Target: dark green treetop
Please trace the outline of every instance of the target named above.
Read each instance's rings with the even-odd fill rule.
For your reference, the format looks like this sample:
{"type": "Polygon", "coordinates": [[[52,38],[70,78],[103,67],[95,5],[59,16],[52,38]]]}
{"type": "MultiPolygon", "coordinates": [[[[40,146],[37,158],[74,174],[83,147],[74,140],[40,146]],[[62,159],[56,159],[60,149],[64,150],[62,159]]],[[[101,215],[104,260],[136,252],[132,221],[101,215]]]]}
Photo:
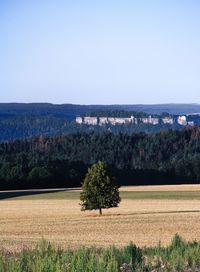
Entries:
{"type": "Polygon", "coordinates": [[[99,210],[100,215],[102,214],[102,210],[103,208],[108,209],[108,208],[117,207],[121,199],[119,195],[119,186],[115,184],[115,179],[109,172],[107,168],[105,163],[101,161],[100,161],[96,164],[92,165],[92,167],[88,169],[88,171],[84,180],[82,187],[82,191],[80,195],[81,205],[83,211],[88,210],[99,210]]]}

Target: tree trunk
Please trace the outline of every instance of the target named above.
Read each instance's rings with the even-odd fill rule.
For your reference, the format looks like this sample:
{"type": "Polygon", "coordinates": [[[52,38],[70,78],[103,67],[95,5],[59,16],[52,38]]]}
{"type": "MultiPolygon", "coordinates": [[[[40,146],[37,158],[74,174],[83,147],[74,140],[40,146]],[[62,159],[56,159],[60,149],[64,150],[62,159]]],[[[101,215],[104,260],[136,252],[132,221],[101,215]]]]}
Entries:
{"type": "Polygon", "coordinates": [[[99,213],[101,217],[102,214],[102,210],[103,209],[99,208],[99,213]]]}

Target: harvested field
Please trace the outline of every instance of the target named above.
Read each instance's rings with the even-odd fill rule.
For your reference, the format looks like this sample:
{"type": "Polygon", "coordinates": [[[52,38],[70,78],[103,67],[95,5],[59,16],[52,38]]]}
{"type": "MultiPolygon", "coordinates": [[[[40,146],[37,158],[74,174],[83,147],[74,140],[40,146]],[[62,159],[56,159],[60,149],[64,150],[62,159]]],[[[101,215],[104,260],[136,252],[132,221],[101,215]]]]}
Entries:
{"type": "Polygon", "coordinates": [[[181,187],[177,186],[166,190],[160,186],[160,189],[150,188],[153,190],[148,190],[145,186],[141,195],[141,187],[137,190],[138,187],[126,190],[121,189],[122,201],[118,208],[103,210],[103,216],[99,217],[97,211],[87,212],[81,212],[79,204],[79,192],[68,192],[52,193],[6,199],[0,201],[0,240],[2,246],[16,251],[24,246],[32,246],[36,242],[42,238],[52,241],[63,246],[76,247],[82,245],[90,246],[93,245],[105,247],[114,244],[118,246],[123,246],[132,241],[140,246],[148,245],[157,245],[159,240],[163,244],[168,244],[175,233],[179,233],[184,238],[188,240],[200,240],[200,186],[196,186],[195,190],[189,189],[194,187],[184,185],[185,190],[181,187]]]}
{"type": "Polygon", "coordinates": [[[198,184],[184,184],[182,185],[157,185],[151,186],[153,185],[145,186],[123,186],[121,190],[124,191],[200,191],[200,185],[198,184]]]}

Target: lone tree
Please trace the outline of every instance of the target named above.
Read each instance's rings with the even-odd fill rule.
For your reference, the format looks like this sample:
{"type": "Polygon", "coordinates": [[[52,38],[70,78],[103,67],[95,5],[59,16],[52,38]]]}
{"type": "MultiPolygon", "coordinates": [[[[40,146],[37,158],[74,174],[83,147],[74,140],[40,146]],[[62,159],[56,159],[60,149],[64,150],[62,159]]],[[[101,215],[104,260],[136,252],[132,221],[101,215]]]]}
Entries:
{"type": "Polygon", "coordinates": [[[119,186],[115,184],[115,178],[111,176],[104,162],[99,161],[96,165],[95,163],[91,168],[89,168],[83,183],[82,187],[82,191],[80,195],[81,205],[82,206],[81,210],[85,211],[86,210],[99,210],[100,215],[102,215],[102,209],[105,208],[117,207],[121,199],[119,195],[119,186]]]}

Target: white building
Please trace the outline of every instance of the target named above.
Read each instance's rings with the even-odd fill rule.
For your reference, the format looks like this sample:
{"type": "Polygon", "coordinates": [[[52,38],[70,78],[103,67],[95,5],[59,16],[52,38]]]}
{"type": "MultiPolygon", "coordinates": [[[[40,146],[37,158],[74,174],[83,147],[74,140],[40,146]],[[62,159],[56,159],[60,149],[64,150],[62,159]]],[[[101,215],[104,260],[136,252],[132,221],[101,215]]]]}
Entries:
{"type": "Polygon", "coordinates": [[[108,117],[107,120],[108,123],[112,125],[115,125],[116,124],[115,119],[114,117],[108,117]]]}
{"type": "Polygon", "coordinates": [[[81,124],[83,124],[83,118],[81,117],[76,117],[76,123],[81,124]]]}
{"type": "Polygon", "coordinates": [[[108,124],[115,125],[129,124],[133,123],[137,124],[137,119],[132,116],[130,118],[126,118],[114,117],[99,117],[99,123],[98,123],[100,126],[108,124]]]}
{"type": "Polygon", "coordinates": [[[187,117],[185,116],[179,116],[177,120],[178,124],[184,126],[188,125],[187,124],[187,117]]]}
{"type": "Polygon", "coordinates": [[[144,124],[148,124],[157,125],[159,124],[159,118],[153,118],[150,116],[146,118],[141,118],[141,120],[144,124]]]}
{"type": "Polygon", "coordinates": [[[133,116],[133,123],[136,125],[138,125],[138,121],[139,123],[138,118],[134,118],[133,116]]]}
{"type": "Polygon", "coordinates": [[[91,125],[97,125],[98,123],[98,118],[96,117],[84,117],[84,124],[91,125]]]}
{"type": "Polygon", "coordinates": [[[142,123],[147,124],[148,124],[148,118],[141,118],[142,123]]]}
{"type": "Polygon", "coordinates": [[[152,118],[150,115],[149,117],[149,123],[153,125],[158,125],[159,123],[159,118],[152,118]]]}
{"type": "Polygon", "coordinates": [[[108,118],[106,117],[100,117],[99,119],[99,123],[100,127],[101,125],[105,125],[109,123],[108,118]]]}
{"type": "Polygon", "coordinates": [[[130,119],[128,118],[115,118],[115,124],[120,124],[118,125],[129,123],[130,121],[130,119]]]}
{"type": "Polygon", "coordinates": [[[166,117],[162,118],[163,125],[164,124],[168,124],[172,125],[174,122],[173,118],[171,117],[166,117]]]}
{"type": "Polygon", "coordinates": [[[188,121],[187,125],[188,124],[190,126],[194,126],[194,121],[188,121]]]}
{"type": "MultiPolygon", "coordinates": [[[[132,124],[133,124],[137,125],[140,121],[141,122],[145,124],[157,125],[161,122],[160,121],[164,124],[166,124],[173,125],[175,121],[173,118],[168,116],[163,118],[153,117],[150,114],[148,117],[142,118],[135,118],[134,116],[128,117],[130,118],[110,117],[84,117],[76,117],[76,123],[80,124],[95,125],[100,125],[100,126],[109,124],[112,125],[132,124]]],[[[189,125],[194,125],[194,122],[187,122],[187,116],[179,116],[177,120],[177,123],[184,126],[188,124],[189,125]]]]}

